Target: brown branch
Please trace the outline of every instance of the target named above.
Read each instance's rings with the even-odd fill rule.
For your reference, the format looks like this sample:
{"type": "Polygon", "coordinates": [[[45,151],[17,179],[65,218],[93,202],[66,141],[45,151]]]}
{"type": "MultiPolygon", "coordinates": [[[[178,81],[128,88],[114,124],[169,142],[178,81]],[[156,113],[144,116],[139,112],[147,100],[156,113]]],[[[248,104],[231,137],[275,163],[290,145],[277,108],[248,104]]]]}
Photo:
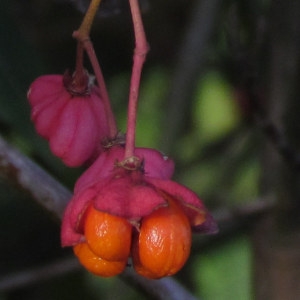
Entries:
{"type": "MultiPolygon", "coordinates": [[[[19,272],[7,275],[3,278],[0,278],[0,292],[9,292],[18,289],[38,284],[45,281],[65,275],[72,272],[83,270],[75,257],[68,257],[58,261],[50,263],[41,267],[27,269],[19,272]]],[[[154,298],[160,300],[196,300],[196,298],[191,295],[179,284],[174,280],[170,278],[166,278],[159,280],[150,280],[137,275],[132,269],[128,269],[120,276],[124,281],[140,290],[143,294],[150,295],[154,298]]]]}
{"type": "Polygon", "coordinates": [[[203,236],[195,235],[193,239],[193,252],[198,253],[203,250],[204,247],[210,247],[215,246],[215,242],[226,241],[228,237],[236,235],[238,233],[244,232],[255,227],[260,217],[264,216],[275,208],[274,195],[269,195],[255,200],[240,206],[229,208],[222,208],[214,212],[214,217],[217,222],[220,229],[218,235],[203,236]]]}
{"type": "Polygon", "coordinates": [[[0,279],[0,292],[7,292],[37,284],[50,279],[55,278],[58,276],[73,272],[80,269],[80,265],[78,261],[75,257],[67,257],[69,258],[62,259],[53,263],[48,264],[44,266],[36,268],[30,268],[30,269],[7,275],[3,278],[0,279]]]}
{"type": "Polygon", "coordinates": [[[186,289],[175,280],[173,278],[167,277],[157,280],[151,280],[138,275],[131,269],[127,269],[121,276],[122,279],[132,285],[132,284],[142,292],[146,295],[151,295],[154,299],[161,300],[195,300],[199,299],[190,294],[186,289]]]}
{"type": "Polygon", "coordinates": [[[29,193],[38,204],[45,208],[56,216],[62,219],[63,212],[67,203],[72,195],[68,190],[31,160],[16,149],[11,146],[0,136],[0,176],[5,178],[19,187],[22,190],[29,193]]]}

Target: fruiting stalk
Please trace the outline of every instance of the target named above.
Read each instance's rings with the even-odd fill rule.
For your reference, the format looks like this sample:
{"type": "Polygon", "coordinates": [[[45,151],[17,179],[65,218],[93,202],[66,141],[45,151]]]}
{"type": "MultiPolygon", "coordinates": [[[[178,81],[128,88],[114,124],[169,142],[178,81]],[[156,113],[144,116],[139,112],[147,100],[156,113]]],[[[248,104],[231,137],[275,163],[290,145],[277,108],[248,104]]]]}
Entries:
{"type": "Polygon", "coordinates": [[[137,117],[137,111],[139,90],[142,68],[146,58],[146,55],[149,49],[144,29],[139,5],[138,0],[129,0],[133,23],[135,39],[135,48],[133,58],[133,63],[129,95],[128,113],[127,120],[126,145],[125,148],[125,160],[133,156],[134,156],[135,142],[136,121],[137,117]]]}
{"type": "Polygon", "coordinates": [[[89,36],[92,24],[101,1],[102,0],[91,0],[90,5],[78,30],[73,32],[73,36],[78,42],[76,71],[78,70],[80,74],[80,62],[82,65],[83,55],[83,49],[85,50],[88,56],[92,66],[99,88],[101,97],[103,101],[108,119],[110,133],[109,131],[110,138],[116,137],[117,133],[117,127],[115,119],[110,103],[110,101],[105,82],[99,62],[94,50],[94,48],[89,36]]]}

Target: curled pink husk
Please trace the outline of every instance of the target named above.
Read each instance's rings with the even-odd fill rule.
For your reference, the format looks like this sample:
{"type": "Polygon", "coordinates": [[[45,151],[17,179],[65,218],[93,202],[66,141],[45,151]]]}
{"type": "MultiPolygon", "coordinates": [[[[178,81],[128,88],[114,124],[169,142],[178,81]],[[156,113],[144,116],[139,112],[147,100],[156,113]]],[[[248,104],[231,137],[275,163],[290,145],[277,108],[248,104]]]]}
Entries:
{"type": "MultiPolygon", "coordinates": [[[[94,184],[100,180],[112,175],[116,167],[116,163],[120,162],[124,159],[124,155],[125,151],[124,147],[120,145],[116,145],[102,153],[100,155],[97,159],[81,176],[77,181],[74,189],[74,193],[77,193],[86,188],[94,184]]],[[[143,162],[144,166],[144,174],[147,176],[163,179],[170,179],[174,172],[174,163],[172,159],[164,155],[160,152],[154,149],[146,148],[135,148],[135,155],[143,162]]]]}
{"type": "Polygon", "coordinates": [[[102,150],[101,143],[103,139],[107,138],[109,131],[107,119],[105,112],[104,105],[99,94],[99,89],[95,86],[90,87],[89,94],[77,96],[72,94],[65,88],[62,75],[45,75],[36,79],[31,85],[27,95],[31,108],[31,118],[38,133],[49,141],[51,150],[54,154],[62,159],[65,164],[71,167],[76,167],[81,165],[93,157],[97,156],[102,150]]]}
{"type": "Polygon", "coordinates": [[[72,246],[83,241],[84,239],[82,222],[84,222],[84,213],[87,207],[92,204],[96,209],[128,219],[133,224],[137,226],[142,218],[150,214],[159,207],[168,205],[168,198],[170,197],[176,201],[180,205],[187,216],[193,229],[200,233],[213,233],[217,232],[217,225],[210,214],[196,194],[187,188],[177,183],[170,180],[146,176],[140,171],[129,171],[119,167],[114,170],[110,176],[103,178],[93,185],[76,193],[67,207],[63,220],[62,226],[61,239],[63,246],[72,246]]]}
{"type": "Polygon", "coordinates": [[[147,182],[151,184],[160,190],[166,193],[176,199],[181,206],[185,213],[187,215],[193,230],[200,233],[213,234],[218,232],[218,228],[217,224],[205,206],[196,193],[184,186],[176,182],[169,180],[160,180],[156,178],[147,178],[147,182]]]}

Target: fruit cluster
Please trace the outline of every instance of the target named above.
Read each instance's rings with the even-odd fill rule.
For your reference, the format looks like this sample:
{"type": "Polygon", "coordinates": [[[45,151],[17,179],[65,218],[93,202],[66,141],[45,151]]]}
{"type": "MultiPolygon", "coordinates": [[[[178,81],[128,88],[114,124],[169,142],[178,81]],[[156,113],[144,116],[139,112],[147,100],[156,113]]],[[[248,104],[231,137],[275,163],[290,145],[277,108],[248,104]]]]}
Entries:
{"type": "Polygon", "coordinates": [[[202,233],[213,233],[217,231],[217,225],[197,195],[187,188],[171,180],[175,166],[172,160],[155,149],[135,147],[135,128],[140,74],[147,47],[144,37],[137,0],[129,0],[134,22],[137,46],[135,51],[128,109],[128,120],[126,136],[118,132],[99,66],[89,38],[86,34],[97,9],[100,0],[92,0],[82,26],[72,35],[78,38],[76,69],[73,74],[41,76],[33,82],[28,92],[28,97],[31,108],[31,117],[39,134],[48,140],[53,153],[62,159],[65,164],[72,167],[87,165],[89,166],[76,182],[73,196],[66,208],[62,222],[61,237],[62,247],[71,246],[82,265],[92,273],[105,277],[113,276],[121,273],[127,265],[132,265],[138,274],[150,278],[157,278],[173,275],[182,268],[190,254],[192,230],[202,233]],[[88,75],[83,66],[83,51],[88,53],[98,84],[94,84],[92,77],[88,75]]]}
{"type": "Polygon", "coordinates": [[[158,278],[175,274],[184,264],[189,256],[191,244],[191,228],[187,217],[178,206],[175,201],[170,199],[167,206],[158,208],[149,215],[142,218],[139,229],[134,228],[126,219],[96,210],[92,205],[87,209],[84,224],[84,233],[86,241],[78,244],[73,248],[80,261],[88,270],[97,275],[105,277],[117,275],[123,271],[127,264],[131,252],[134,267],[137,273],[149,278],[158,278]]]}
{"type": "Polygon", "coordinates": [[[111,276],[121,273],[128,263],[128,258],[132,257],[132,263],[137,273],[149,278],[158,278],[176,273],[185,264],[190,252],[192,230],[202,233],[214,233],[217,229],[216,224],[196,194],[187,188],[171,180],[174,168],[173,161],[166,157],[156,150],[147,148],[136,148],[136,153],[141,160],[129,161],[121,164],[116,163],[124,156],[124,146],[116,145],[101,154],[91,167],[84,172],[75,185],[74,194],[65,212],[62,227],[62,246],[74,246],[74,250],[81,263],[91,272],[104,277],[111,276]],[[142,165],[133,166],[140,161],[144,161],[142,165]]]}

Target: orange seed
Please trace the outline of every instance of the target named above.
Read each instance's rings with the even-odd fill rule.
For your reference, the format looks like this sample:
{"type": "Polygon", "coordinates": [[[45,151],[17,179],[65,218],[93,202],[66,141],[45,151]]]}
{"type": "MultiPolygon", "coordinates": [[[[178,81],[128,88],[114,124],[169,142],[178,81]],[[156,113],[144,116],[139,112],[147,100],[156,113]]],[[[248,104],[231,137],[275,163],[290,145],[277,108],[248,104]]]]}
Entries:
{"type": "Polygon", "coordinates": [[[110,261],[122,261],[128,258],[130,251],[131,243],[132,227],[130,223],[125,219],[105,212],[99,211],[92,206],[88,208],[88,209],[84,226],[84,234],[86,238],[87,243],[91,249],[95,254],[103,259],[110,261]]]}
{"type": "Polygon", "coordinates": [[[170,198],[167,207],[158,208],[157,210],[142,219],[139,236],[134,240],[132,253],[134,266],[136,272],[143,276],[150,278],[159,278],[172,275],[179,271],[183,266],[188,258],[190,253],[191,243],[191,228],[187,217],[176,202],[170,198]]]}
{"type": "Polygon", "coordinates": [[[109,277],[117,275],[121,273],[125,268],[127,263],[127,259],[123,261],[108,261],[101,258],[94,254],[90,249],[87,243],[76,244],[73,249],[75,254],[78,258],[80,262],[87,270],[96,275],[104,277],[109,277]]]}

